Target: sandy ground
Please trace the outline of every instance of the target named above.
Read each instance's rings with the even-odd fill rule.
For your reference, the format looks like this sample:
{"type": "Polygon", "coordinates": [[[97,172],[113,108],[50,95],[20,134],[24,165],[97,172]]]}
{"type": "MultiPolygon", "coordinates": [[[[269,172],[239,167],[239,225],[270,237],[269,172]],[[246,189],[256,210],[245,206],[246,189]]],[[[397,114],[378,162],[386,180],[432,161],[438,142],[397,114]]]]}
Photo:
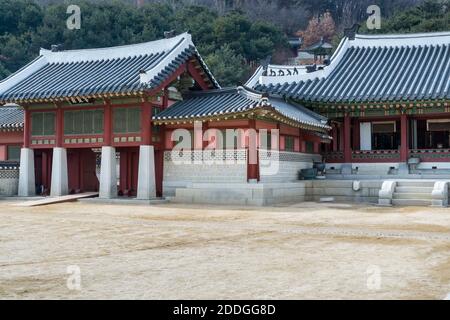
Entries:
{"type": "Polygon", "coordinates": [[[93,204],[78,202],[31,208],[21,208],[3,200],[0,209],[0,298],[38,299],[57,298],[79,299],[83,298],[106,299],[116,298],[145,299],[374,299],[444,299],[450,292],[450,209],[428,208],[384,208],[358,205],[305,203],[269,208],[231,208],[166,204],[154,206],[93,204]],[[73,284],[80,279],[80,290],[74,290],[73,284]]]}

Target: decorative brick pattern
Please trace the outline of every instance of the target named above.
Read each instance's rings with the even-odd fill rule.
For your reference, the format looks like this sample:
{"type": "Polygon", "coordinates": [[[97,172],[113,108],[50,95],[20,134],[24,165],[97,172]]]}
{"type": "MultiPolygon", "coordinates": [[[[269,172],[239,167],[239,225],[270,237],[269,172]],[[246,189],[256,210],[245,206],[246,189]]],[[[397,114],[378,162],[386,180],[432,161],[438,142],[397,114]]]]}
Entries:
{"type": "Polygon", "coordinates": [[[0,169],[0,179],[18,179],[19,177],[19,169],[17,168],[15,169],[0,169]]]}
{"type": "Polygon", "coordinates": [[[332,152],[328,152],[323,154],[324,157],[326,161],[340,161],[344,159],[344,155],[343,152],[339,151],[336,151],[332,152]]]}
{"type": "Polygon", "coordinates": [[[357,159],[355,160],[364,159],[398,159],[400,156],[399,150],[356,150],[352,152],[352,159],[357,159]]]}
{"type": "Polygon", "coordinates": [[[424,159],[435,159],[450,158],[450,149],[412,149],[414,150],[410,150],[409,156],[424,159]]]}
{"type": "MultiPolygon", "coordinates": [[[[205,161],[233,161],[241,163],[247,163],[247,150],[243,149],[238,150],[206,150],[180,151],[176,151],[178,159],[182,159],[186,161],[198,162],[205,161]]],[[[172,161],[172,155],[173,151],[166,151],[164,154],[164,161],[172,161]]]]}

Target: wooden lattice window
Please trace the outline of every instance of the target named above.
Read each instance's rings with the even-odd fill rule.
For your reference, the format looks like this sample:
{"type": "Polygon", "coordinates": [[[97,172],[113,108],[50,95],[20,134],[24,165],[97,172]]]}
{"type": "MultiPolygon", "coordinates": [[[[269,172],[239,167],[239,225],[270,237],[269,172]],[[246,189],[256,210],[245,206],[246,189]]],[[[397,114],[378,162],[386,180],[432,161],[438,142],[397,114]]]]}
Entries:
{"type": "Polygon", "coordinates": [[[89,134],[102,134],[104,130],[103,126],[104,118],[104,111],[101,109],[95,109],[91,110],[84,110],[64,111],[64,134],[68,135],[89,134]]]}
{"type": "Polygon", "coordinates": [[[294,137],[292,136],[285,136],[285,151],[292,152],[294,151],[294,137]]]}
{"type": "Polygon", "coordinates": [[[7,160],[12,161],[19,161],[20,159],[20,151],[21,147],[17,145],[9,145],[11,146],[7,146],[7,160]]]}
{"type": "Polygon", "coordinates": [[[310,141],[306,141],[305,145],[306,153],[314,153],[314,142],[310,141]]]}
{"type": "Polygon", "coordinates": [[[55,112],[32,112],[31,115],[31,131],[33,136],[49,136],[55,134],[55,112]]]}
{"type": "Polygon", "coordinates": [[[141,107],[130,107],[128,108],[115,108],[113,113],[114,121],[114,133],[137,133],[141,131],[141,107]]]}

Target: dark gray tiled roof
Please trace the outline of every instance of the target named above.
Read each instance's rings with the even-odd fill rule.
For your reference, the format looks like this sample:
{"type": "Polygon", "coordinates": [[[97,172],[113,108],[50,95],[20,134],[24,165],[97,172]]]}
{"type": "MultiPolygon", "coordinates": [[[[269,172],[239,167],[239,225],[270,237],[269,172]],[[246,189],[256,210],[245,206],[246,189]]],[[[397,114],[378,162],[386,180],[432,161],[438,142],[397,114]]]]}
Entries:
{"type": "Polygon", "coordinates": [[[78,96],[87,96],[110,93],[127,93],[156,88],[186,61],[194,57],[202,67],[212,88],[220,87],[203,61],[192,42],[189,34],[185,33],[176,37],[135,45],[97,49],[75,50],[56,52],[41,49],[41,55],[31,63],[4,80],[0,82],[0,102],[16,102],[34,99],[68,98],[78,96]]]}
{"type": "Polygon", "coordinates": [[[311,111],[299,105],[287,102],[281,97],[270,96],[266,97],[259,93],[244,87],[237,87],[218,90],[213,90],[195,93],[186,96],[184,100],[174,104],[157,115],[152,118],[155,120],[192,120],[223,115],[241,113],[262,108],[271,108],[280,114],[298,123],[324,129],[328,128],[326,118],[311,111]]]}
{"type": "Polygon", "coordinates": [[[312,51],[320,48],[321,49],[333,49],[333,47],[330,43],[326,42],[323,39],[301,50],[302,51],[312,51]]]}
{"type": "Polygon", "coordinates": [[[0,170],[19,170],[20,167],[20,163],[17,161],[0,161],[0,170]]]}
{"type": "Polygon", "coordinates": [[[331,64],[322,70],[306,74],[288,77],[273,77],[261,76],[258,81],[252,80],[252,87],[259,91],[282,95],[302,102],[337,103],[386,102],[394,101],[442,100],[450,98],[450,32],[408,35],[374,36],[357,35],[355,40],[345,39],[332,58],[331,64]]]}
{"type": "Polygon", "coordinates": [[[4,129],[9,128],[23,128],[24,120],[24,110],[18,107],[9,106],[7,107],[0,107],[0,128],[4,129]]]}

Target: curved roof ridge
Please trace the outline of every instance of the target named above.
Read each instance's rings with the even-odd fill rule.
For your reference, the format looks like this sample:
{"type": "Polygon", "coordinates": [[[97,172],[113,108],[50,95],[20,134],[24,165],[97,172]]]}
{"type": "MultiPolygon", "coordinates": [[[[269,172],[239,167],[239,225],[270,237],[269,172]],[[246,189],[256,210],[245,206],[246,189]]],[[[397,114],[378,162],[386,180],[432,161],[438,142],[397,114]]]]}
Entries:
{"type": "Polygon", "coordinates": [[[395,47],[418,46],[433,46],[448,45],[450,42],[450,32],[445,32],[420,33],[402,34],[375,34],[371,35],[357,34],[354,40],[349,41],[351,47],[395,47]]]}
{"type": "Polygon", "coordinates": [[[128,93],[158,88],[166,79],[185,63],[195,59],[202,69],[204,78],[209,88],[220,88],[220,86],[197,51],[189,33],[183,33],[174,37],[138,44],[107,48],[58,51],[41,50],[41,55],[30,64],[16,72],[0,83],[0,102],[21,102],[36,99],[70,98],[74,95],[84,96],[93,94],[128,93]]]}
{"type": "Polygon", "coordinates": [[[183,42],[188,46],[192,44],[192,36],[188,33],[182,33],[182,34],[169,38],[165,38],[147,42],[132,44],[99,48],[79,49],[58,51],[54,52],[50,50],[41,48],[40,55],[44,56],[49,63],[86,61],[108,59],[124,58],[137,56],[143,53],[149,54],[156,53],[172,49],[183,42]]]}
{"type": "Polygon", "coordinates": [[[450,36],[450,31],[441,31],[439,32],[430,32],[412,33],[408,33],[400,34],[396,33],[388,34],[357,34],[356,33],[355,38],[367,39],[375,39],[380,38],[378,39],[400,38],[404,39],[407,38],[414,38],[431,37],[435,37],[450,36]]]}
{"type": "MultiPolygon", "coordinates": [[[[268,72],[267,75],[253,75],[249,83],[254,88],[267,87],[269,92],[278,92],[276,88],[281,87],[285,89],[290,86],[301,83],[331,81],[330,78],[336,78],[333,74],[337,73],[342,74],[346,71],[341,68],[352,69],[357,61],[353,54],[362,50],[367,50],[366,55],[374,56],[379,52],[383,52],[394,49],[405,50],[409,48],[416,49],[424,48],[427,50],[443,49],[450,48],[450,31],[443,32],[421,33],[399,35],[395,34],[379,35],[369,35],[357,34],[353,40],[346,37],[342,39],[337,49],[330,59],[330,64],[314,72],[304,73],[300,72],[293,75],[284,75],[280,72],[272,73],[268,72]]],[[[426,63],[426,61],[412,61],[409,63],[426,63]]]]}
{"type": "Polygon", "coordinates": [[[182,93],[183,97],[187,98],[191,98],[207,96],[215,95],[220,94],[226,94],[237,93],[237,87],[226,87],[224,88],[212,89],[208,90],[194,91],[189,91],[182,93]]]}
{"type": "Polygon", "coordinates": [[[291,103],[282,97],[262,93],[249,88],[240,86],[218,90],[209,90],[209,92],[200,92],[192,95],[188,98],[178,102],[160,112],[151,118],[160,123],[178,121],[191,121],[198,120],[210,117],[225,116],[229,116],[253,112],[256,110],[267,110],[275,112],[284,117],[301,125],[308,126],[314,130],[325,131],[331,128],[327,124],[326,118],[296,104],[291,103]]]}
{"type": "MultiPolygon", "coordinates": [[[[325,66],[321,69],[311,72],[300,72],[298,74],[294,74],[281,76],[260,75],[257,82],[254,74],[249,82],[254,87],[259,84],[264,85],[269,85],[288,84],[297,83],[303,81],[314,80],[328,77],[332,73],[343,57],[350,46],[350,40],[346,37],[344,37],[330,59],[330,65],[325,66]]],[[[268,70],[269,68],[278,69],[286,69],[284,70],[297,69],[303,71],[307,68],[300,65],[296,66],[274,65],[269,65],[268,70]]]]}
{"type": "Polygon", "coordinates": [[[261,92],[260,92],[244,86],[238,86],[237,89],[238,93],[245,95],[246,97],[251,99],[254,100],[259,100],[265,97],[264,96],[261,92]]]}

